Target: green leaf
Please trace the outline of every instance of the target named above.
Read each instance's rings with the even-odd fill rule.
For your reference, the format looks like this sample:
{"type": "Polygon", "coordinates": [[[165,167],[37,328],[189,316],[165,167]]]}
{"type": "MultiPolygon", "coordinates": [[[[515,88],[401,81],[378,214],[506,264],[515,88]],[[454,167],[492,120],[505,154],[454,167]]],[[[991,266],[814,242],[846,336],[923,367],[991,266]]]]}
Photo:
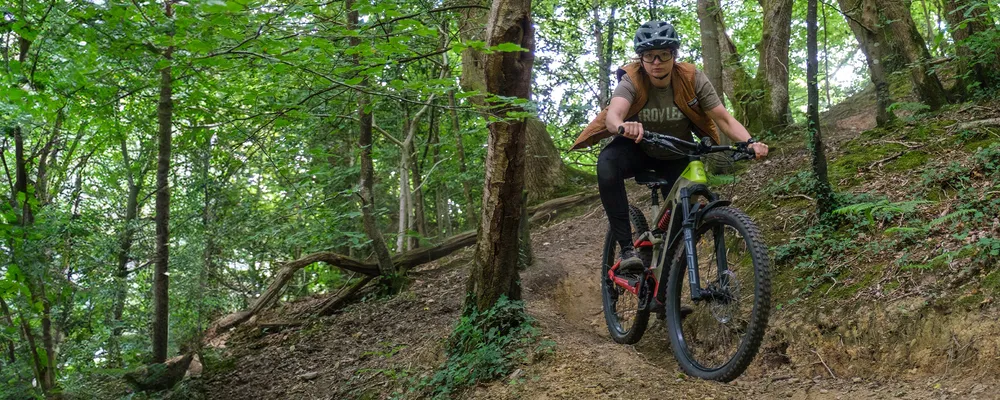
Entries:
{"type": "Polygon", "coordinates": [[[353,78],[346,81],[344,82],[348,85],[357,85],[361,83],[364,79],[363,75],[358,77],[354,78],[353,78]]]}
{"type": "Polygon", "coordinates": [[[511,52],[528,51],[528,49],[520,47],[520,46],[514,43],[506,42],[508,43],[502,43],[496,46],[491,47],[490,50],[502,52],[511,52]]]}

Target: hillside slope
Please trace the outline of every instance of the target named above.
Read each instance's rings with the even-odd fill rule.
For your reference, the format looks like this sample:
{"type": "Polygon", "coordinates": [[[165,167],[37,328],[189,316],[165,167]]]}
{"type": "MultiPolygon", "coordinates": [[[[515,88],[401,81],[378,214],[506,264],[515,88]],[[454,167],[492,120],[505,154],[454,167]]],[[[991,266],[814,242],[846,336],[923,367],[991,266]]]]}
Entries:
{"type": "MultiPolygon", "coordinates": [[[[634,346],[616,345],[608,338],[601,310],[598,276],[600,253],[607,222],[599,202],[580,207],[531,231],[536,262],[521,275],[528,311],[537,321],[541,337],[554,343],[554,351],[532,357],[507,380],[474,387],[457,396],[465,398],[762,398],[825,399],[848,398],[996,398],[998,371],[979,367],[995,364],[1000,355],[1000,311],[993,299],[1000,291],[997,258],[989,253],[999,234],[997,168],[1000,163],[998,128],[960,129],[958,123],[1000,116],[999,104],[959,104],[942,113],[905,122],[890,130],[870,130],[874,122],[862,100],[831,110],[824,125],[831,157],[831,178],[845,206],[854,204],[858,211],[843,211],[838,225],[821,230],[812,214],[811,196],[801,177],[809,162],[803,138],[771,139],[774,149],[769,161],[753,164],[733,183],[718,190],[753,215],[764,231],[774,262],[776,308],[763,349],[747,373],[730,385],[693,380],[681,375],[672,357],[662,324],[655,320],[643,340],[634,346]]],[[[460,312],[470,249],[417,269],[411,289],[398,297],[361,302],[332,317],[309,321],[280,321],[295,308],[309,306],[309,300],[285,305],[260,319],[268,324],[241,327],[213,352],[224,357],[210,365],[203,381],[207,397],[220,399],[273,398],[368,398],[419,397],[408,389],[442,362],[445,341],[460,312]]],[[[632,200],[645,205],[647,192],[637,187],[632,200]]]]}

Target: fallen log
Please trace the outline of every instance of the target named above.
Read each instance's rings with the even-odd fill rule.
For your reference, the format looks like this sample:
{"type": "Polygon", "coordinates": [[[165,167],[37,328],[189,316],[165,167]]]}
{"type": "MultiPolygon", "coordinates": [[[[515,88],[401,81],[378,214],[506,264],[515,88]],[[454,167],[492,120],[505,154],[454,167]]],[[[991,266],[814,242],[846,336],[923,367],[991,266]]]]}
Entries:
{"type": "MultiPolygon", "coordinates": [[[[295,260],[284,263],[274,277],[271,283],[251,305],[247,310],[227,315],[217,320],[206,333],[206,338],[212,338],[219,332],[225,331],[242,323],[276,303],[286,285],[294,276],[297,271],[309,265],[319,262],[369,276],[356,288],[352,287],[351,291],[355,292],[379,275],[378,264],[371,262],[365,262],[333,252],[319,252],[307,255],[295,260]]],[[[420,248],[397,255],[391,259],[397,270],[403,272],[419,265],[442,258],[458,250],[475,244],[477,231],[467,231],[448,238],[443,242],[433,247],[420,248]]],[[[560,210],[592,201],[600,197],[597,193],[581,193],[551,200],[541,204],[528,208],[529,222],[534,223],[560,210]]],[[[331,305],[320,310],[325,313],[330,313],[336,308],[331,305]]],[[[341,303],[348,299],[345,294],[341,303]]]]}
{"type": "Polygon", "coordinates": [[[971,121],[967,122],[959,123],[949,126],[951,131],[958,131],[975,129],[983,127],[994,126],[1000,126],[1000,118],[990,118],[984,119],[971,121]]]}
{"type": "Polygon", "coordinates": [[[335,311],[339,309],[346,303],[375,277],[369,276],[359,281],[350,287],[346,293],[340,296],[330,297],[316,308],[316,314],[320,316],[325,316],[332,315],[335,311]]]}

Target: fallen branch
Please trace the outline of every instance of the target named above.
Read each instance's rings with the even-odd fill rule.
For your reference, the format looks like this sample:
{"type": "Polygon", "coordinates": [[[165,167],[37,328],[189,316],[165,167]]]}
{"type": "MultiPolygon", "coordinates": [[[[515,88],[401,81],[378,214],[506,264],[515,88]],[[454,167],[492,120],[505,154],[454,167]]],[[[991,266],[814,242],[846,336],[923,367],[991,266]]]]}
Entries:
{"type": "MultiPolygon", "coordinates": [[[[206,334],[206,338],[214,337],[216,333],[230,329],[248,320],[255,315],[276,303],[286,285],[300,269],[315,263],[322,262],[345,270],[367,275],[365,279],[356,284],[343,296],[335,297],[320,307],[320,313],[332,313],[366,284],[379,275],[377,263],[362,261],[333,252],[320,252],[310,254],[283,264],[268,286],[247,310],[227,315],[214,322],[206,334]]],[[[397,270],[403,272],[419,265],[442,258],[458,250],[475,244],[477,231],[468,231],[448,238],[437,246],[420,248],[397,255],[392,260],[397,270]]],[[[529,222],[534,222],[557,211],[594,200],[600,196],[596,193],[586,193],[568,196],[556,199],[528,208],[529,222]]]]}
{"type": "Polygon", "coordinates": [[[957,131],[974,129],[989,126],[1000,126],[1000,118],[988,118],[974,121],[959,123],[950,126],[949,129],[951,131],[957,131]]]}
{"type": "Polygon", "coordinates": [[[346,293],[340,296],[334,296],[327,299],[316,308],[316,314],[320,316],[327,316],[339,309],[358,292],[375,278],[370,276],[368,276],[352,285],[346,293]]]}
{"type": "Polygon", "coordinates": [[[589,202],[599,198],[599,193],[581,193],[579,194],[563,197],[548,201],[539,205],[527,208],[530,215],[529,222],[536,222],[562,209],[589,202]]]}
{"type": "Polygon", "coordinates": [[[810,350],[815,354],[816,354],[822,364],[826,369],[831,376],[831,377],[835,379],[839,379],[825,362],[819,352],[815,350],[810,350]]]}
{"type": "Polygon", "coordinates": [[[793,194],[791,195],[777,195],[776,194],[775,199],[779,200],[783,200],[795,198],[801,198],[806,200],[815,202],[815,199],[811,197],[804,194],[793,194]]]}

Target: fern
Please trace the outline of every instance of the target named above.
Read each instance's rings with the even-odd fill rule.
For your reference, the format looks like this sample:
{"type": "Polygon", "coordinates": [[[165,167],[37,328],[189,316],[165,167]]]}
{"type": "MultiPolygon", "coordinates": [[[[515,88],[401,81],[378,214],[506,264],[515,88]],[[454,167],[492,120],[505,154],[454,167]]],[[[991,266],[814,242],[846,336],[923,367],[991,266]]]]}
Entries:
{"type": "Polygon", "coordinates": [[[957,211],[956,211],[935,219],[931,221],[928,225],[929,228],[934,227],[948,221],[964,215],[971,214],[975,214],[980,212],[975,209],[962,209],[957,211]]]}
{"type": "Polygon", "coordinates": [[[918,206],[934,202],[926,200],[916,200],[890,203],[887,199],[876,202],[867,202],[854,204],[836,209],[833,213],[839,215],[864,215],[870,224],[875,225],[875,214],[877,214],[883,217],[879,219],[889,219],[896,215],[905,215],[915,212],[918,206]]]}

